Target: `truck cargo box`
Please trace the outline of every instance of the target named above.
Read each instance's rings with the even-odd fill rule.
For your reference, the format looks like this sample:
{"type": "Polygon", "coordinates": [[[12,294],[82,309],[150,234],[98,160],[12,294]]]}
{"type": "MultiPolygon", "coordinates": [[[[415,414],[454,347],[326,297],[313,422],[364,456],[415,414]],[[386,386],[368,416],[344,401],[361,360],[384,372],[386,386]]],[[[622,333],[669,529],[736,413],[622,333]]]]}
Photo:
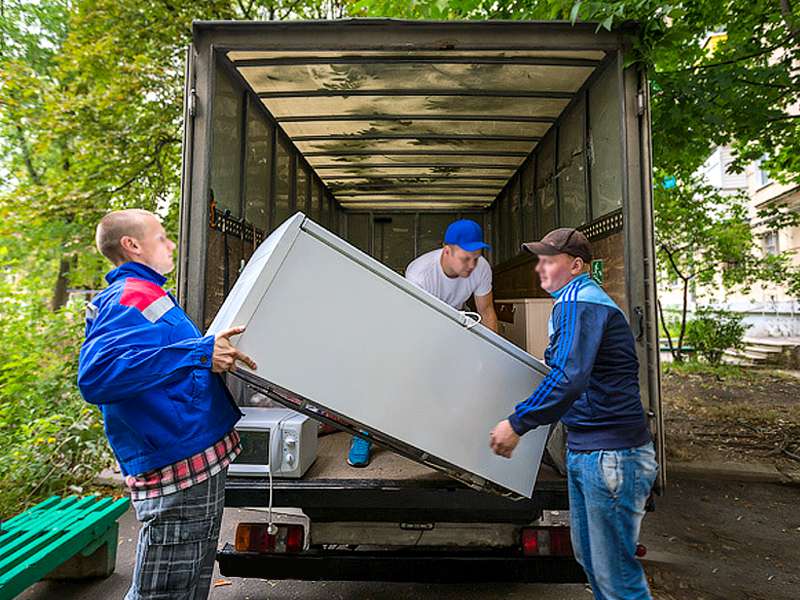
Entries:
{"type": "Polygon", "coordinates": [[[653,238],[649,99],[646,72],[629,59],[637,31],[634,23],[610,32],[590,23],[538,22],[420,22],[385,19],[353,19],[334,21],[255,22],[195,22],[187,64],[178,300],[203,329],[210,325],[246,262],[263,239],[298,210],[399,274],[414,257],[440,246],[445,227],[456,218],[470,218],[482,225],[493,248],[485,254],[493,268],[495,300],[547,299],[534,270],[536,258],[520,252],[520,244],[559,226],[576,227],[586,234],[595,249],[591,272],[627,316],[636,338],[642,399],[661,465],[658,486],[665,484],[664,443],[660,398],[653,238]]]}

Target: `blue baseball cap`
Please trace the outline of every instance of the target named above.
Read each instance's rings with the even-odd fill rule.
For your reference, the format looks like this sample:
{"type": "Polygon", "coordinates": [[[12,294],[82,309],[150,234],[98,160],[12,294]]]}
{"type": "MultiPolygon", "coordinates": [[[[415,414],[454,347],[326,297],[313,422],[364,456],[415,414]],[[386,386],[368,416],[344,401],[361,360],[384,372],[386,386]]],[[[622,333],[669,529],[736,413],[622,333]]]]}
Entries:
{"type": "Polygon", "coordinates": [[[490,249],[490,245],[486,244],[483,240],[483,235],[481,226],[475,221],[468,219],[461,219],[450,224],[447,229],[445,234],[444,243],[458,246],[464,250],[470,252],[482,249],[490,249]]]}

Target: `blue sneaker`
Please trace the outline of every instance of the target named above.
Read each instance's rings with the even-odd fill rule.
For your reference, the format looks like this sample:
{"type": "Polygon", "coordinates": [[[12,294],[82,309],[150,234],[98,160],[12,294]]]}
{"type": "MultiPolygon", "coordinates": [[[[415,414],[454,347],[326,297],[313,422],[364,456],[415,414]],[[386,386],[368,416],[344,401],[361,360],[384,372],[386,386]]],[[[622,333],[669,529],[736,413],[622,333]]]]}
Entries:
{"type": "Polygon", "coordinates": [[[366,467],[370,463],[371,442],[359,436],[353,436],[347,460],[347,462],[350,466],[358,468],[366,467]]]}

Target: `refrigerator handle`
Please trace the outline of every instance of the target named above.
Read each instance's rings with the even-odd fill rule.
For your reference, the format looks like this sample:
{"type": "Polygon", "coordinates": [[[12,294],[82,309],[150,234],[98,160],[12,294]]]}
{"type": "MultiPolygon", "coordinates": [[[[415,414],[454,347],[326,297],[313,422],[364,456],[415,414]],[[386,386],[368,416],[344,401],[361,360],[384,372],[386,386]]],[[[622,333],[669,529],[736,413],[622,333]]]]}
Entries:
{"type": "Polygon", "coordinates": [[[468,330],[472,328],[481,323],[482,318],[480,314],[476,312],[468,311],[461,311],[461,313],[464,318],[463,324],[468,330]]]}

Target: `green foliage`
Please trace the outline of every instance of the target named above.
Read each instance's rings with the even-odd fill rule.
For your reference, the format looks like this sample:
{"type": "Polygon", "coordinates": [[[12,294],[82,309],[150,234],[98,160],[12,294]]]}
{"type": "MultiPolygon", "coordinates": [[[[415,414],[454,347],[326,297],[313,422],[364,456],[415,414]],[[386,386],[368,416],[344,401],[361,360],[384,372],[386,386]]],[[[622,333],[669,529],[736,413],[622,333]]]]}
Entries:
{"type": "Polygon", "coordinates": [[[700,375],[711,376],[720,381],[730,381],[745,382],[756,378],[759,371],[755,371],[751,369],[745,369],[740,366],[721,363],[715,365],[705,362],[693,360],[681,362],[662,362],[662,374],[667,375],[672,373],[680,375],[700,375]]]}
{"type": "MultiPolygon", "coordinates": [[[[97,409],[86,404],[79,395],[76,385],[78,352],[83,335],[83,302],[76,301],[54,312],[50,308],[49,298],[56,276],[53,265],[58,264],[62,249],[62,241],[79,235],[76,225],[36,217],[25,219],[25,213],[8,212],[0,221],[0,311],[0,449],[0,519],[15,514],[48,494],[65,492],[70,485],[85,485],[104,466],[110,463],[111,457],[97,409]]],[[[95,274],[104,266],[96,253],[78,256],[73,271],[90,284],[101,285],[95,274]]]]}
{"type": "Polygon", "coordinates": [[[662,327],[660,334],[667,334],[676,339],[680,332],[681,324],[679,316],[671,315],[667,315],[665,321],[666,322],[661,323],[662,327]]]}
{"type": "Polygon", "coordinates": [[[699,355],[712,365],[719,365],[725,351],[729,349],[744,350],[743,338],[748,326],[743,324],[741,315],[727,311],[704,308],[697,311],[693,319],[688,322],[687,340],[696,350],[699,355]]]}
{"type": "Polygon", "coordinates": [[[76,301],[54,313],[50,311],[47,301],[22,281],[0,283],[0,302],[4,303],[3,317],[0,321],[0,345],[4,349],[0,364],[0,447],[4,448],[0,456],[0,518],[16,514],[44,496],[54,493],[64,493],[69,486],[89,483],[99,470],[110,463],[111,457],[102,426],[99,410],[86,404],[82,399],[75,385],[78,353],[83,331],[83,307],[76,301]]]}
{"type": "Polygon", "coordinates": [[[687,322],[690,289],[737,289],[747,293],[755,283],[787,284],[790,293],[800,293],[800,272],[792,264],[792,251],[786,251],[776,255],[766,255],[761,251],[751,221],[770,222],[770,228],[778,229],[800,224],[800,214],[775,206],[757,211],[753,216],[749,212],[746,195],[738,194],[724,194],[696,177],[691,177],[670,189],[657,185],[654,193],[657,264],[660,281],[680,286],[683,297],[678,331],[675,335],[668,322],[666,336],[675,360],[681,361],[687,322]]]}
{"type": "Polygon", "coordinates": [[[580,2],[579,16],[584,19],[602,21],[605,26],[635,20],[641,24],[636,50],[638,59],[647,66],[651,77],[656,165],[672,174],[685,175],[697,169],[714,146],[732,145],[736,158],[734,168],[742,169],[746,164],[768,154],[767,166],[778,176],[792,176],[800,172],[798,149],[800,122],[789,112],[800,91],[800,73],[792,66],[800,54],[800,11],[789,2],[707,0],[700,2],[630,1],[580,2]],[[724,31],[724,36],[708,44],[708,35],[724,31]]]}
{"type": "MultiPolygon", "coordinates": [[[[660,269],[665,280],[674,281],[690,280],[703,287],[720,282],[726,289],[739,288],[747,292],[755,281],[781,283],[791,280],[791,253],[787,252],[774,256],[763,256],[753,230],[746,197],[742,194],[724,194],[695,176],[668,190],[656,185],[654,197],[655,209],[655,225],[660,269]]],[[[753,215],[753,220],[760,221],[773,218],[778,228],[798,224],[798,215],[777,207],[760,211],[753,215]]]]}

